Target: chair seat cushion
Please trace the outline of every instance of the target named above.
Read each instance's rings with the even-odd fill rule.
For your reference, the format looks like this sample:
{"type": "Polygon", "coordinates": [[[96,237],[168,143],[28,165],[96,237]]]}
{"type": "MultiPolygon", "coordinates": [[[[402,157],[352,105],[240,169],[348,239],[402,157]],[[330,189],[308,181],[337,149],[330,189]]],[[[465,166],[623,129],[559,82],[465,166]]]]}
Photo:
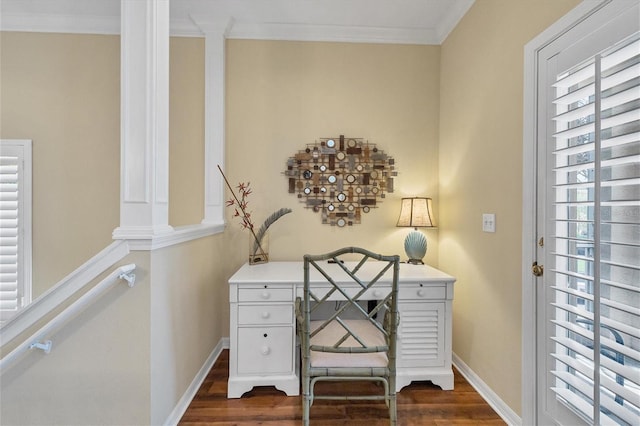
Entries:
{"type": "MultiPolygon", "coordinates": [[[[310,351],[310,362],[312,368],[349,368],[372,367],[387,367],[388,363],[386,352],[358,353],[338,353],[314,351],[310,351]]],[[[383,333],[367,320],[345,320],[346,325],[356,333],[359,338],[369,346],[385,346],[386,342],[383,333]]],[[[347,331],[336,321],[332,321],[329,325],[322,330],[310,340],[310,345],[333,346],[347,331]]],[[[346,347],[351,346],[362,347],[353,337],[350,337],[339,346],[346,347]]],[[[311,330],[316,330],[324,321],[311,321],[311,330]]]]}

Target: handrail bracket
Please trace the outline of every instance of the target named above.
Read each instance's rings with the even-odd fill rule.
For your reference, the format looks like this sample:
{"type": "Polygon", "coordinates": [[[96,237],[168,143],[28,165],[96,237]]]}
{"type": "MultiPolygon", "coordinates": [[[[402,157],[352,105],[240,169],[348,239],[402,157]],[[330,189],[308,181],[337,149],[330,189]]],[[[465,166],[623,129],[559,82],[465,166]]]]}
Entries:
{"type": "Polygon", "coordinates": [[[131,288],[135,285],[136,275],[131,271],[127,272],[125,272],[121,273],[118,277],[119,279],[123,279],[127,281],[129,287],[131,288]]]}
{"type": "Polygon", "coordinates": [[[49,354],[51,350],[52,346],[52,341],[50,340],[44,340],[46,341],[40,342],[36,341],[29,346],[30,349],[42,349],[45,354],[49,354]]]}

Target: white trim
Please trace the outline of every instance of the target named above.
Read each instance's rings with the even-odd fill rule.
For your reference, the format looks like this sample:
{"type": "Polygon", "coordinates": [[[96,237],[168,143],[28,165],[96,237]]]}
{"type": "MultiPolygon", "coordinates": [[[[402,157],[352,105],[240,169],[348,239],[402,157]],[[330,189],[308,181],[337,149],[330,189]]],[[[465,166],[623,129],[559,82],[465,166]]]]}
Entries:
{"type": "MultiPolygon", "coordinates": [[[[455,14],[448,18],[454,26],[440,25],[437,29],[419,28],[395,28],[302,24],[294,23],[238,22],[229,33],[227,38],[240,39],[303,41],[320,41],[362,43],[386,43],[432,45],[440,45],[462,16],[455,14]]],[[[34,15],[8,14],[2,17],[2,31],[44,32],[53,33],[119,35],[121,31],[119,17],[109,17],[85,16],[81,18],[71,15],[34,15]]],[[[186,20],[172,20],[170,36],[189,37],[203,37],[202,33],[194,23],[186,20]]]]}
{"type": "Polygon", "coordinates": [[[522,284],[522,349],[522,388],[521,392],[522,406],[522,417],[527,424],[534,424],[537,417],[536,412],[536,313],[536,303],[535,278],[531,273],[530,266],[536,257],[536,246],[531,242],[536,240],[536,165],[537,151],[536,147],[537,133],[537,107],[535,94],[537,90],[537,53],[547,42],[538,42],[537,38],[525,46],[524,67],[523,148],[523,167],[522,268],[521,274],[522,284]]]}
{"type": "Polygon", "coordinates": [[[234,19],[221,17],[213,20],[206,16],[195,15],[190,17],[195,24],[205,36],[205,128],[204,187],[204,213],[203,224],[217,224],[224,223],[224,189],[223,180],[217,168],[218,164],[224,171],[225,157],[225,115],[226,55],[225,57],[227,35],[234,24],[234,19]]]}
{"type": "Polygon", "coordinates": [[[289,41],[314,41],[360,43],[386,43],[431,45],[438,44],[438,38],[435,30],[427,28],[391,28],[356,26],[308,24],[292,23],[262,23],[236,22],[227,37],[231,39],[284,40],[289,41]]]}
{"type": "Polygon", "coordinates": [[[229,337],[223,337],[214,348],[210,355],[209,355],[200,369],[168,417],[163,424],[166,426],[170,426],[177,425],[188,408],[191,402],[217,360],[224,349],[229,349],[230,345],[229,337]]]}
{"type": "Polygon", "coordinates": [[[92,16],[64,15],[42,14],[25,14],[7,13],[2,14],[0,24],[2,31],[12,31],[33,32],[56,33],[93,34],[112,35],[116,35],[120,34],[120,16],[92,16]]]}
{"type": "Polygon", "coordinates": [[[126,239],[153,238],[171,233],[173,229],[168,225],[169,143],[169,2],[148,0],[128,1],[122,0],[121,7],[121,153],[120,227],[114,231],[114,238],[126,239]]]}
{"type": "Polygon", "coordinates": [[[467,0],[463,3],[456,3],[457,7],[451,8],[448,14],[441,20],[436,29],[435,43],[428,43],[431,44],[442,44],[448,36],[455,28],[474,3],[476,0],[467,0]]]}
{"type": "MultiPolygon", "coordinates": [[[[225,223],[210,223],[206,224],[196,224],[173,228],[173,231],[163,234],[150,237],[143,233],[137,237],[133,235],[128,235],[126,239],[132,251],[150,251],[159,249],[220,233],[224,231],[225,227],[225,223]]],[[[118,238],[117,237],[114,230],[114,238],[118,238]]]]}
{"type": "Polygon", "coordinates": [[[4,345],[12,340],[34,325],[49,312],[53,311],[72,295],[81,290],[102,273],[129,254],[129,247],[126,241],[115,241],[68,275],[7,321],[0,329],[0,344],[4,345]]]}
{"type": "MultiPolygon", "coordinates": [[[[463,0],[453,4],[434,28],[419,28],[317,24],[297,22],[269,22],[269,17],[254,17],[255,10],[250,13],[244,13],[234,9],[231,5],[219,4],[208,18],[232,20],[237,22],[227,34],[227,38],[234,39],[282,40],[297,41],[323,41],[361,43],[384,43],[438,45],[442,43],[473,4],[475,0],[463,0]]],[[[121,31],[121,17],[113,15],[90,15],[31,13],[2,13],[0,26],[3,31],[17,31],[86,34],[120,35],[121,31]]],[[[170,32],[171,36],[201,37],[202,33],[197,23],[187,19],[180,18],[170,20],[170,32]]]]}
{"type": "Polygon", "coordinates": [[[23,304],[31,304],[33,295],[32,293],[33,275],[33,145],[32,140],[22,140],[18,142],[23,146],[24,151],[23,184],[23,189],[24,193],[22,197],[25,205],[28,205],[24,212],[22,219],[23,223],[21,227],[23,233],[22,237],[23,251],[22,249],[23,263],[22,271],[24,275],[24,281],[29,284],[26,285],[23,304]]]}
{"type": "Polygon", "coordinates": [[[496,412],[509,426],[519,426],[523,424],[522,419],[475,373],[469,366],[464,363],[454,352],[452,355],[453,364],[461,374],[480,395],[496,412]]]}

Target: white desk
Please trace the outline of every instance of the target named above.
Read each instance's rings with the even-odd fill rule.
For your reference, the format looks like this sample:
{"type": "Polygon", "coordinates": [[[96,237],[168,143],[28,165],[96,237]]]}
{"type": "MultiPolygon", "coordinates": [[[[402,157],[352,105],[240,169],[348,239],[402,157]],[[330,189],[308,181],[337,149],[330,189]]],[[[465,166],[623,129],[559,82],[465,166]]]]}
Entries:
{"type": "MultiPolygon", "coordinates": [[[[299,362],[296,349],[296,338],[294,300],[303,293],[303,261],[295,262],[273,262],[257,265],[244,264],[230,279],[230,359],[228,389],[228,398],[238,398],[255,386],[274,386],[289,395],[299,395],[299,362]]],[[[397,352],[397,391],[415,380],[429,380],[446,390],[453,389],[453,374],[451,364],[452,338],[452,306],[454,278],[434,268],[424,265],[400,264],[398,305],[400,313],[397,352]]],[[[312,271],[311,282],[320,287],[323,279],[316,271],[312,271]]],[[[391,272],[382,279],[391,282],[391,272]]],[[[366,264],[361,273],[366,274],[366,264]]]]}

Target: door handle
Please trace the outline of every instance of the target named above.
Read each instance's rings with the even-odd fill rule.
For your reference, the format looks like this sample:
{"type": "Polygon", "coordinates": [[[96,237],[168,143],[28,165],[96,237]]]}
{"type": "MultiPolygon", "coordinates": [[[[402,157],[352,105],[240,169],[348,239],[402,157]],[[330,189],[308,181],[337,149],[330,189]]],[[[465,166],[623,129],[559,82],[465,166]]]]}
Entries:
{"type": "Polygon", "coordinates": [[[536,260],[536,262],[533,262],[532,267],[532,272],[534,276],[539,277],[543,275],[544,271],[544,266],[542,265],[538,265],[536,260]]]}

